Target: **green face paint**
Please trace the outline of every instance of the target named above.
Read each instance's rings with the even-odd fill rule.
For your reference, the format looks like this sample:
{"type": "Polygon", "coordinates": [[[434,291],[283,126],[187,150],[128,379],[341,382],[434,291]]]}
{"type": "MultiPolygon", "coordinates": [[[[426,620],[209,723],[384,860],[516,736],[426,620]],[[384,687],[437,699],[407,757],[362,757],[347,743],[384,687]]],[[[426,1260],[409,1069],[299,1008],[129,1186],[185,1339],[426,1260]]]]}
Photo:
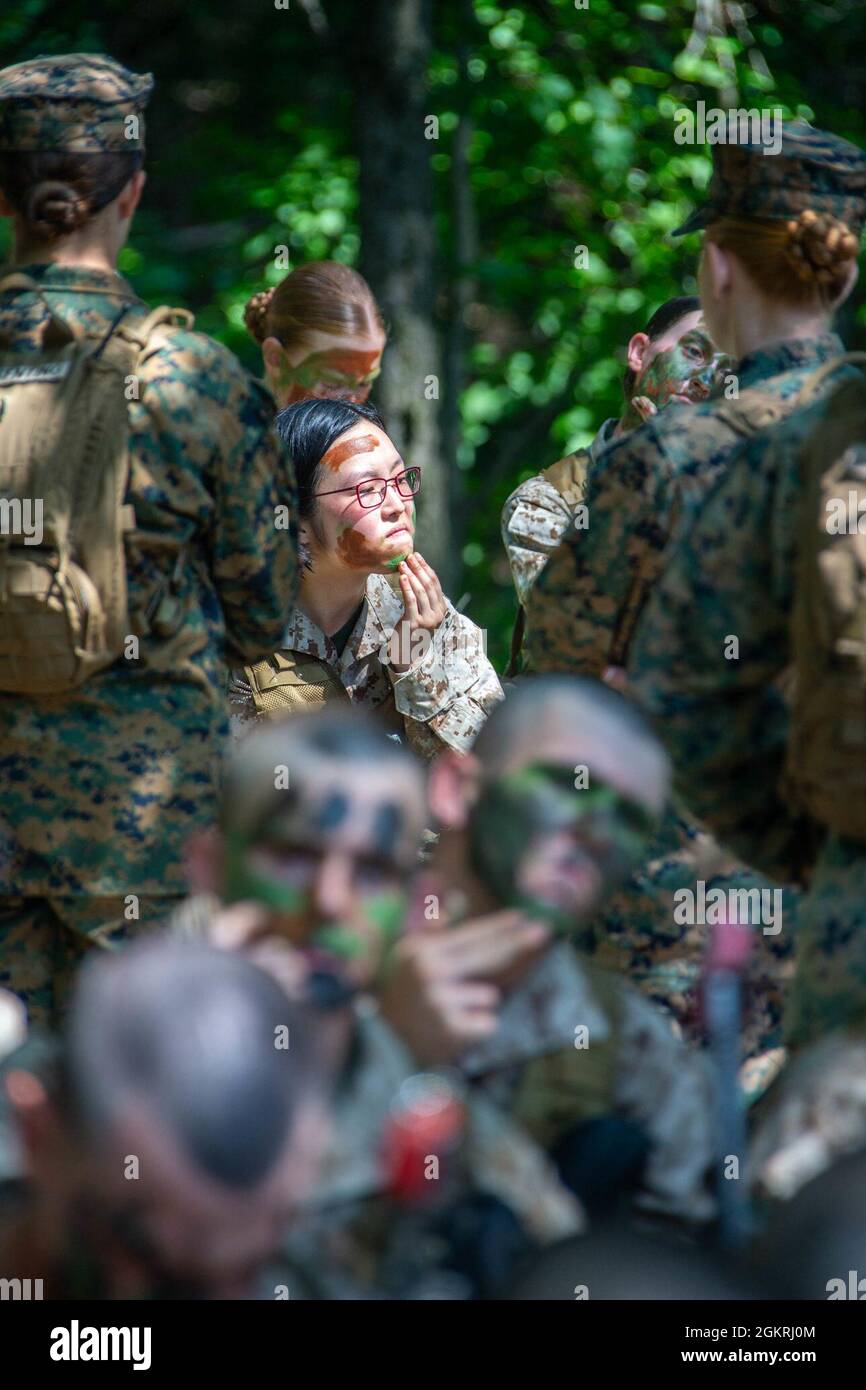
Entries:
{"type": "Polygon", "coordinates": [[[631,399],[621,420],[625,429],[637,428],[649,414],[662,409],[672,400],[699,403],[709,397],[719,386],[733,366],[733,359],[717,351],[712,341],[701,327],[696,327],[671,346],[655,354],[635,380],[631,399]],[[641,409],[635,402],[645,400],[651,404],[641,409]]]}
{"type": "Polygon", "coordinates": [[[405,892],[396,889],[361,895],[359,905],[368,930],[364,931],[337,923],[329,924],[319,929],[313,934],[312,945],[348,963],[360,963],[369,966],[374,979],[380,975],[402,930],[408,909],[408,898],[405,892]]]}
{"type": "Polygon", "coordinates": [[[640,864],[656,824],[647,810],[603,783],[576,788],[573,770],[558,765],[538,763],[485,784],[470,823],[470,853],[475,872],[503,905],[517,907],[562,932],[569,930],[640,864]],[[551,885],[549,893],[544,882],[548,872],[551,885]]]}
{"type": "Polygon", "coordinates": [[[292,402],[310,397],[339,399],[348,398],[366,399],[373,383],[380,374],[381,350],[357,351],[335,348],[311,354],[295,367],[287,367],[281,375],[281,386],[290,388],[292,402]]]}
{"type": "Polygon", "coordinates": [[[228,904],[244,901],[254,902],[282,915],[297,915],[305,912],[309,904],[308,896],[303,888],[269,872],[264,865],[256,863],[256,847],[233,832],[226,836],[226,849],[223,896],[228,904]]]}

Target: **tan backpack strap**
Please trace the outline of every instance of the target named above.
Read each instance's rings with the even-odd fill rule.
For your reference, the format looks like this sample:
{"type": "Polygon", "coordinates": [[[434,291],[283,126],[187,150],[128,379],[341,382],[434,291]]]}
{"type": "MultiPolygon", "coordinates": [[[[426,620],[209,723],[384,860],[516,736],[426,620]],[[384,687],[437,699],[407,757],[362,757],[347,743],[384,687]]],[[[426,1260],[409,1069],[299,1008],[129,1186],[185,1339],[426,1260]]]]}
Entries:
{"type": "Polygon", "coordinates": [[[189,330],[194,326],[194,317],[189,310],[162,305],[155,308],[141,323],[128,325],[122,329],[121,336],[138,346],[140,356],[149,350],[157,350],[166,340],[168,332],[159,333],[158,330],[184,329],[189,330]]]}
{"type": "Polygon", "coordinates": [[[10,290],[32,292],[41,300],[50,317],[50,326],[46,331],[45,346],[58,346],[65,342],[73,342],[82,341],[86,335],[83,331],[69,323],[57,313],[48,300],[46,295],[38,282],[21,272],[13,272],[0,279],[0,294],[10,290]]]}
{"type": "Polygon", "coordinates": [[[847,363],[858,363],[866,370],[866,351],[853,351],[836,356],[822,364],[806,381],[797,396],[796,403],[797,408],[805,405],[814,399],[818,389],[827,378],[840,366],[847,363]]]}
{"type": "Polygon", "coordinates": [[[785,406],[779,397],[770,392],[750,390],[745,400],[741,399],[725,400],[714,403],[713,414],[724,421],[739,434],[748,437],[776,423],[785,413],[785,406]]]}
{"type": "Polygon", "coordinates": [[[576,450],[542,471],[540,476],[557,490],[570,506],[577,506],[583,499],[589,456],[587,450],[576,450]]]}

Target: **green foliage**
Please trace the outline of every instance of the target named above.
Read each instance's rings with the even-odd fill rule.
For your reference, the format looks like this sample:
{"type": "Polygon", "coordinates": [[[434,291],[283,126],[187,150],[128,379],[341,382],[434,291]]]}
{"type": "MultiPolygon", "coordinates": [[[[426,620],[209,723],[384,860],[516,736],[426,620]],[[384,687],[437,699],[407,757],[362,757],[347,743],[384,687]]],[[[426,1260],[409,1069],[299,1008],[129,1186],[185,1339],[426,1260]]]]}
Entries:
{"type": "MultiPolygon", "coordinates": [[[[695,289],[697,240],[674,243],[665,237],[699,198],[711,171],[706,150],[673,144],[674,111],[680,105],[728,105],[735,77],[740,105],[778,105],[866,144],[862,91],[849,55],[863,48],[862,0],[815,4],[800,0],[757,0],[747,8],[751,34],[710,35],[701,53],[684,53],[694,22],[694,0],[640,3],[636,0],[525,0],[519,5],[473,0],[436,0],[428,111],[439,117],[439,139],[428,147],[436,178],[439,296],[443,341],[449,333],[458,277],[471,286],[456,479],[455,545],[462,553],[469,612],[488,631],[491,654],[502,663],[514,610],[510,577],[499,537],[500,506],[515,484],[590,438],[605,418],[619,413],[625,343],[665,298],[695,289]],[[467,170],[477,255],[463,265],[455,238],[455,182],[468,123],[467,170]]],[[[139,70],[153,69],[158,85],[148,118],[150,182],[122,267],[146,299],[188,303],[202,328],[222,339],[258,371],[258,351],[243,329],[243,307],[250,293],[281,278],[274,254],[285,246],[293,264],[321,256],[355,262],[359,253],[358,174],[352,92],[357,79],[350,37],[358,0],[293,1],[288,10],[216,0],[204,7],[163,0],[132,8],[123,0],[7,0],[0,21],[3,62],[88,47],[111,52],[139,70]],[[329,28],[321,34],[309,20],[323,11],[329,28]]],[[[842,324],[852,343],[866,318],[855,307],[842,324]]]]}

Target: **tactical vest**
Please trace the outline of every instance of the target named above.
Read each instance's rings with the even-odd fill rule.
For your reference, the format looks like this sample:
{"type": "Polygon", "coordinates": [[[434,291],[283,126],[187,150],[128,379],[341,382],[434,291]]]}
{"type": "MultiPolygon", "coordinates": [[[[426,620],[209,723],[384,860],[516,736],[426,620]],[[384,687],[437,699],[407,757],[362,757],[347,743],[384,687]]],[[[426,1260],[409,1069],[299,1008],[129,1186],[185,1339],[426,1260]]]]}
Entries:
{"type": "MultiPolygon", "coordinates": [[[[568,455],[541,472],[540,477],[554,487],[560,494],[572,512],[584,501],[587,477],[591,457],[589,449],[580,449],[568,455]]],[[[505,677],[513,677],[518,674],[525,632],[525,609],[519,604],[512,635],[509,660],[505,672],[505,677]]]]}
{"type": "MultiPolygon", "coordinates": [[[[866,380],[863,376],[845,381],[826,398],[799,450],[803,497],[790,633],[794,682],[782,794],[819,823],[840,834],[866,841],[866,380]]],[[[841,361],[866,362],[866,353],[852,353],[828,363],[808,384],[810,396],[841,361]]]]}
{"type": "Polygon", "coordinates": [[[283,648],[255,664],[244,667],[244,675],[250,686],[256,711],[259,717],[276,718],[322,708],[326,705],[337,703],[350,704],[350,698],[336,672],[325,662],[313,656],[283,648]]]}
{"type": "MultiPolygon", "coordinates": [[[[186,311],[162,306],[137,325],[122,322],[134,304],[124,304],[107,331],[92,334],[69,324],[53,310],[37,282],[18,272],[0,279],[0,290],[33,291],[43,300],[49,314],[40,352],[12,352],[7,336],[0,336],[0,691],[29,695],[61,694],[77,687],[119,658],[129,635],[179,639],[178,660],[192,649],[182,633],[183,615],[165,588],[157,591],[144,613],[129,613],[125,545],[135,541],[136,517],[125,499],[129,470],[127,389],[148,357],[167,343],[171,326],[191,327],[193,319],[186,311]]],[[[183,560],[183,546],[172,538],[153,537],[178,549],[175,577],[183,560]]]]}

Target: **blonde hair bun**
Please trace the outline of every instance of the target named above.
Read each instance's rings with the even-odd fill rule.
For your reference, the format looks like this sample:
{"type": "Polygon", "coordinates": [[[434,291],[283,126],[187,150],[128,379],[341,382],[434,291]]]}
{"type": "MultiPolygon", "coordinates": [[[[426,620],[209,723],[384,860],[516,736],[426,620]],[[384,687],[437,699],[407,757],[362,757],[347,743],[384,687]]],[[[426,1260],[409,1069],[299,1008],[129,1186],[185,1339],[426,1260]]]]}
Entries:
{"type": "Polygon", "coordinates": [[[244,308],[244,320],[247,330],[257,342],[262,343],[268,335],[266,329],[267,319],[272,299],[275,292],[275,286],[266,290],[258,292],[251,297],[244,308]]]}
{"type": "Polygon", "coordinates": [[[799,279],[826,287],[837,286],[846,278],[850,265],[857,257],[860,243],[846,223],[828,213],[819,213],[811,209],[804,209],[796,219],[787,222],[788,242],[786,250],[790,264],[799,279]]]}

